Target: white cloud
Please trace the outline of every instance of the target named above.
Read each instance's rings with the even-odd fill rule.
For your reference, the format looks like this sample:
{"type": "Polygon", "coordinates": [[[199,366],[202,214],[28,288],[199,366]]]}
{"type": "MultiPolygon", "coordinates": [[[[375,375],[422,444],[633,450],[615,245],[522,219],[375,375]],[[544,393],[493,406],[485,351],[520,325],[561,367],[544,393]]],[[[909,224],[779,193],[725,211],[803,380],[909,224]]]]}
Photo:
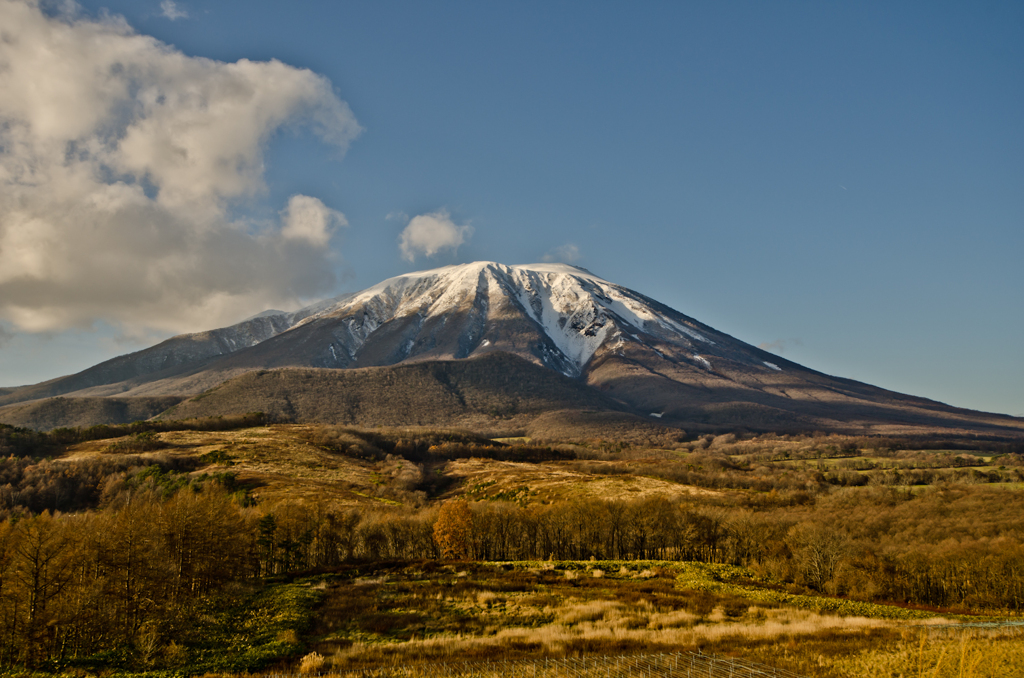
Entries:
{"type": "Polygon", "coordinates": [[[347,226],[347,221],[343,214],[327,207],[317,198],[301,195],[294,195],[290,199],[287,207],[282,214],[284,225],[282,234],[286,239],[297,240],[303,240],[314,246],[322,247],[327,244],[336,225],[347,226]]]}
{"type": "Polygon", "coordinates": [[[580,250],[577,245],[571,243],[567,243],[554,248],[542,257],[542,261],[547,262],[555,262],[572,264],[580,260],[581,256],[580,250]]]}
{"type": "Polygon", "coordinates": [[[188,12],[178,6],[174,0],[162,0],[160,6],[162,16],[173,21],[179,19],[189,18],[188,12]]]}
{"type": "Polygon", "coordinates": [[[400,235],[400,249],[403,259],[412,262],[419,253],[430,257],[445,249],[456,250],[472,233],[472,228],[469,224],[457,225],[453,222],[448,211],[443,210],[413,217],[400,235]]]}
{"type": "Polygon", "coordinates": [[[333,226],[344,224],[344,217],[310,196],[292,196],[279,224],[256,224],[235,218],[229,205],[264,192],[262,155],[269,136],[286,124],[307,123],[319,137],[343,150],[360,129],[348,107],[322,76],[275,61],[226,63],[187,56],[150,37],[137,34],[120,18],[89,19],[69,14],[46,16],[35,0],[0,0],[0,318],[25,331],[48,331],[87,326],[102,318],[132,332],[144,328],[174,331],[205,329],[266,308],[329,292],[333,283],[334,256],[327,246],[333,226]]]}

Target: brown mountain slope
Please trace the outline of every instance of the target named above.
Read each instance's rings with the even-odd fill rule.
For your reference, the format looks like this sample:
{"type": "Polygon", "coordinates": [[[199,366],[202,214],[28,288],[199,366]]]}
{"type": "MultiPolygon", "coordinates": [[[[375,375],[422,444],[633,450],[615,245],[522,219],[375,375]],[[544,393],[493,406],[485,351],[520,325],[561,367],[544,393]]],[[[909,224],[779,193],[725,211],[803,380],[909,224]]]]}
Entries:
{"type": "Polygon", "coordinates": [[[174,396],[158,397],[112,398],[73,398],[57,397],[10,405],[0,408],[0,423],[46,431],[61,427],[86,427],[99,424],[117,424],[149,419],[181,401],[182,397],[174,396]]]}
{"type": "Polygon", "coordinates": [[[186,418],[224,415],[247,411],[261,411],[277,420],[393,426],[412,425],[453,425],[499,429],[520,428],[538,416],[560,410],[579,410],[607,413],[643,422],[623,405],[584,384],[509,354],[497,353],[466,361],[431,361],[388,367],[377,367],[342,370],[303,368],[252,371],[180,403],[163,414],[162,418],[186,418]]]}
{"type": "Polygon", "coordinates": [[[0,389],[0,406],[74,393],[79,397],[91,388],[102,392],[89,395],[109,395],[129,391],[133,385],[191,373],[222,356],[257,344],[290,327],[291,318],[285,314],[252,318],[227,328],[175,336],[147,349],[116,357],[93,366],[81,372],[32,385],[0,389]]]}
{"type": "Polygon", "coordinates": [[[825,375],[775,357],[784,370],[758,370],[720,356],[701,366],[662,357],[670,348],[638,346],[601,354],[588,366],[587,383],[640,412],[660,414],[662,421],[692,430],[740,427],[756,431],[827,431],[850,434],[906,435],[939,433],[1024,438],[1024,419],[958,408],[923,398],[893,392],[856,381],[825,375]]]}

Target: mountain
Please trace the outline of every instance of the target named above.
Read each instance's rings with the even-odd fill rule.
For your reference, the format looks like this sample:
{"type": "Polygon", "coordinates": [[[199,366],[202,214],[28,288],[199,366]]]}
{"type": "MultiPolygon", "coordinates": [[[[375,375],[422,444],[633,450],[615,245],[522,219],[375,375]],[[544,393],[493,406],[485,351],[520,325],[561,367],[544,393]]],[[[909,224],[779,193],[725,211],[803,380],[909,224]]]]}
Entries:
{"type": "MultiPolygon", "coordinates": [[[[199,396],[179,405],[175,411],[198,415],[228,406],[217,392],[231,393],[230,407],[255,410],[270,397],[264,390],[301,389],[302,379],[245,377],[256,369],[317,368],[325,372],[317,379],[344,383],[350,397],[380,404],[381,368],[480,359],[499,354],[516,356],[503,367],[519,379],[536,380],[539,367],[602,397],[598,404],[578,393],[558,403],[628,413],[667,425],[694,428],[744,427],[759,430],[826,430],[867,433],[910,433],[936,430],[1000,436],[1024,435],[1024,420],[965,410],[816,372],[735,339],[639,293],[603,279],[582,268],[560,264],[516,266],[480,262],[396,276],[358,293],[323,302],[293,313],[268,312],[228,328],[175,337],[149,349],[110,360],[77,374],[0,394],[0,405],[57,396],[130,398],[166,396],[199,396]],[[373,378],[354,375],[378,367],[373,378]]],[[[354,420],[340,409],[293,407],[289,417],[354,420]]],[[[402,417],[421,421],[425,404],[406,405],[402,417]]],[[[477,379],[488,379],[489,370],[477,370],[477,379]]],[[[476,410],[462,402],[466,417],[476,410]]],[[[446,410],[445,422],[459,418],[446,410]]]]}

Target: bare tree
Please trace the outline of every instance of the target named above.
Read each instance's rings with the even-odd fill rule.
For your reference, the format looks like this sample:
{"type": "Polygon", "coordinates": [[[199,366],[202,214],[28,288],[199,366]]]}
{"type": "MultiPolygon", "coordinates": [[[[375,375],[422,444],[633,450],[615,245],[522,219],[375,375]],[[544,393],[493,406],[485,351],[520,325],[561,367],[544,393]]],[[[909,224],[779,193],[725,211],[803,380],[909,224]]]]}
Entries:
{"type": "Polygon", "coordinates": [[[790,529],[786,541],[792,552],[799,571],[809,586],[820,591],[833,579],[847,556],[848,548],[848,537],[843,533],[828,526],[812,522],[802,522],[790,529]]]}

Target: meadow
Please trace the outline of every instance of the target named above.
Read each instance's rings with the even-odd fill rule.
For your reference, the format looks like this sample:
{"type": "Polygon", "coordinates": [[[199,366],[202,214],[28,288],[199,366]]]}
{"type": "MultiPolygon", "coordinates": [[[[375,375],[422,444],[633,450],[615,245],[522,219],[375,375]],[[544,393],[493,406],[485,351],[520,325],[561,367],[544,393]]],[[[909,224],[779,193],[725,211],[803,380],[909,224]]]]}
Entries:
{"type": "Polygon", "coordinates": [[[726,657],[735,656],[809,676],[861,676],[865,666],[905,663],[911,644],[916,652],[911,654],[934,676],[953,669],[952,658],[941,651],[958,642],[957,660],[973,666],[974,675],[1014,675],[1016,654],[1024,651],[1024,633],[1014,627],[982,631],[949,628],[950,620],[920,611],[817,598],[775,600],[757,585],[722,585],[722,570],[669,562],[566,562],[415,564],[363,571],[325,583],[321,617],[311,631],[314,651],[325,658],[325,665],[342,675],[360,668],[533,657],[596,657],[689,650],[726,657]]]}

